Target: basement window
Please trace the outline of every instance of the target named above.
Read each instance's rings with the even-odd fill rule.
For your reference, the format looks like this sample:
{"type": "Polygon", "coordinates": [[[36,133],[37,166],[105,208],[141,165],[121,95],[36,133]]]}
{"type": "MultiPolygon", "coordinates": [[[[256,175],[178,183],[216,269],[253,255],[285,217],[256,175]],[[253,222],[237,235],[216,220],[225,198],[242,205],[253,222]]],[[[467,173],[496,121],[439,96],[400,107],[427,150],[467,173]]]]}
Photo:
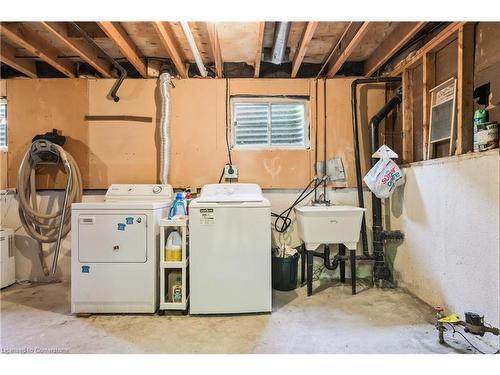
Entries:
{"type": "Polygon", "coordinates": [[[7,101],[5,97],[0,97],[0,152],[6,152],[7,150],[8,143],[7,142],[7,101]]]}
{"type": "Polygon", "coordinates": [[[237,149],[309,149],[309,99],[263,97],[253,98],[243,98],[233,97],[231,101],[232,115],[231,128],[232,148],[237,149]]]}

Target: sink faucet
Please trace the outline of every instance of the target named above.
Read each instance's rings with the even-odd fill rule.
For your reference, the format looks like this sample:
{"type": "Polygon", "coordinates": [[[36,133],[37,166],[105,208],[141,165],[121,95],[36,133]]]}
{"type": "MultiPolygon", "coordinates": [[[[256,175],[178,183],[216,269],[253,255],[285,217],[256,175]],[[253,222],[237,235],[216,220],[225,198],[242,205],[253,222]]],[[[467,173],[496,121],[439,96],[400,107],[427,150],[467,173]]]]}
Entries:
{"type": "Polygon", "coordinates": [[[327,198],[327,184],[329,179],[328,175],[324,175],[321,179],[317,176],[315,178],[315,184],[317,187],[315,190],[314,199],[312,203],[316,206],[329,206],[330,202],[327,198]],[[321,184],[323,184],[323,191],[318,197],[318,189],[321,184]]]}

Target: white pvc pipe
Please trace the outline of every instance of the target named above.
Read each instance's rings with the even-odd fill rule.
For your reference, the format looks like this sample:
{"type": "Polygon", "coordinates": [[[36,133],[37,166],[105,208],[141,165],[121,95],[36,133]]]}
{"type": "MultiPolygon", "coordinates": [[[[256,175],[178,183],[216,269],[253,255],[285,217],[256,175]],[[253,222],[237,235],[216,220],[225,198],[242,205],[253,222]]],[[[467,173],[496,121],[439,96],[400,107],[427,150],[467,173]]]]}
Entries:
{"type": "Polygon", "coordinates": [[[191,50],[194,56],[197,66],[202,77],[206,77],[207,76],[207,72],[203,63],[203,61],[195,42],[189,26],[188,22],[180,22],[181,26],[186,37],[191,50]]]}
{"type": "Polygon", "coordinates": [[[168,177],[170,158],[170,131],[171,109],[171,92],[170,94],[171,77],[169,73],[162,73],[160,76],[160,89],[162,101],[162,115],[160,125],[160,137],[161,141],[160,154],[160,178],[161,184],[168,184],[168,177]]]}

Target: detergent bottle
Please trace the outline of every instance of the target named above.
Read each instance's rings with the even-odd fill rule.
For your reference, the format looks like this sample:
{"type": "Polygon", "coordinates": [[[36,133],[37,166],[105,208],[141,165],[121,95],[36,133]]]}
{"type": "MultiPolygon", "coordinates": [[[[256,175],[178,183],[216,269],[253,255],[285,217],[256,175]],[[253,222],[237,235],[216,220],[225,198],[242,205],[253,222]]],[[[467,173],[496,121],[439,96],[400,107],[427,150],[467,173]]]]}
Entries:
{"type": "Polygon", "coordinates": [[[178,230],[173,230],[169,235],[166,242],[164,258],[166,262],[174,262],[182,260],[182,242],[181,235],[176,231],[178,230]]]}
{"type": "Polygon", "coordinates": [[[172,218],[184,215],[184,216],[187,215],[186,202],[184,197],[184,193],[180,192],[178,192],[169,210],[168,219],[172,219],[172,218]]]}

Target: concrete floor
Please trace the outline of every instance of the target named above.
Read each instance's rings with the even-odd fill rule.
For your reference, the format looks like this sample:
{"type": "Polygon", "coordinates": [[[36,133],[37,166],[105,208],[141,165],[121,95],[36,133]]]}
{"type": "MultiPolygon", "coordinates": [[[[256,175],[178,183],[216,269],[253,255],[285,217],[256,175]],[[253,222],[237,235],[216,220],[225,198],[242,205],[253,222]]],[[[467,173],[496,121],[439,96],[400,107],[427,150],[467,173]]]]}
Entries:
{"type": "Polygon", "coordinates": [[[84,319],[70,315],[70,283],[52,284],[15,285],[1,291],[1,352],[125,353],[449,353],[472,352],[459,341],[449,337],[450,344],[457,349],[439,345],[436,331],[433,324],[434,314],[431,308],[407,293],[396,289],[365,289],[355,296],[351,295],[349,286],[316,283],[314,295],[307,298],[304,287],[291,292],[273,292],[273,314],[265,314],[234,316],[216,316],[96,315],[84,319]]]}

